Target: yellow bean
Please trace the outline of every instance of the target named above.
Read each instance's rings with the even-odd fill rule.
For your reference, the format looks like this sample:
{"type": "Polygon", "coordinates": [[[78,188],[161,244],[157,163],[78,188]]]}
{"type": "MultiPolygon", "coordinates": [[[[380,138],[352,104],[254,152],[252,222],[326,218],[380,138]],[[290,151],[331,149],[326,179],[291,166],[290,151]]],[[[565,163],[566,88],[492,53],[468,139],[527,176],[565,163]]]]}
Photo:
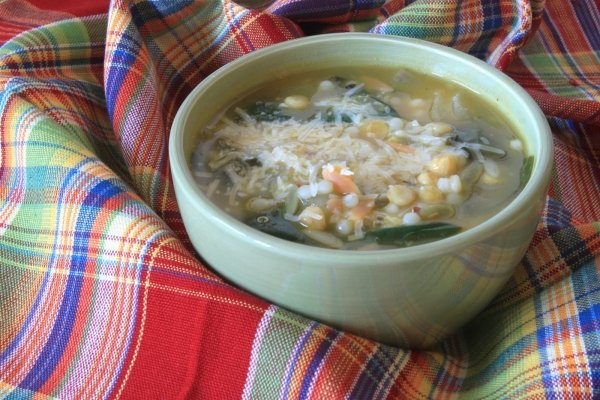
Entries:
{"type": "Polygon", "coordinates": [[[452,132],[455,128],[451,125],[446,123],[440,122],[432,122],[424,126],[430,130],[432,135],[435,136],[439,136],[452,132]]]}
{"type": "Polygon", "coordinates": [[[486,172],[485,172],[481,175],[480,182],[481,182],[488,185],[497,185],[503,182],[503,180],[499,177],[495,177],[486,172]]]}
{"type": "Polygon", "coordinates": [[[457,155],[451,154],[444,154],[446,155],[441,155],[435,158],[429,163],[428,167],[429,171],[437,175],[437,176],[446,177],[452,175],[457,174],[461,168],[465,165],[466,159],[457,155]]]}
{"type": "Polygon", "coordinates": [[[429,185],[436,185],[438,178],[438,177],[433,174],[429,172],[423,172],[417,176],[417,181],[419,184],[424,186],[429,185]]]}
{"type": "Polygon", "coordinates": [[[309,106],[310,102],[310,101],[307,96],[299,95],[291,95],[293,96],[289,96],[284,99],[284,104],[290,108],[293,109],[297,110],[301,110],[305,109],[309,106]]]}
{"type": "Polygon", "coordinates": [[[438,188],[434,186],[427,185],[423,186],[419,189],[419,196],[422,201],[426,203],[438,203],[444,201],[444,195],[438,188]]]}
{"type": "Polygon", "coordinates": [[[359,129],[361,136],[366,137],[378,139],[384,139],[388,135],[389,131],[389,126],[386,121],[381,120],[371,119],[367,119],[360,124],[359,129]]]}
{"type": "Polygon", "coordinates": [[[387,195],[388,199],[394,204],[398,206],[408,206],[416,200],[417,196],[414,190],[409,187],[405,185],[392,185],[388,187],[387,195]]]}
{"type": "Polygon", "coordinates": [[[362,76],[360,79],[364,85],[365,88],[369,90],[377,91],[381,93],[389,93],[395,90],[390,86],[384,82],[376,78],[369,76],[362,76]]]}
{"type": "Polygon", "coordinates": [[[324,212],[320,207],[316,206],[307,206],[299,215],[300,223],[307,228],[313,230],[321,231],[326,229],[327,225],[327,220],[324,212]]]}

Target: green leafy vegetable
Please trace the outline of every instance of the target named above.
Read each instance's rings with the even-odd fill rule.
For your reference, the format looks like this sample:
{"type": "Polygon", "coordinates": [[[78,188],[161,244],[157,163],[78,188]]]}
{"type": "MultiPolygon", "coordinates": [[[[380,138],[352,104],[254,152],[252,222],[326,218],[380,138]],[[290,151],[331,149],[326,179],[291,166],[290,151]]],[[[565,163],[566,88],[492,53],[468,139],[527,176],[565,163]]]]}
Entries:
{"type": "Polygon", "coordinates": [[[246,111],[249,115],[257,121],[265,122],[280,121],[286,120],[291,118],[290,116],[283,113],[276,102],[263,102],[259,101],[249,107],[246,111]]]}
{"type": "Polygon", "coordinates": [[[507,152],[504,150],[499,148],[484,144],[478,144],[478,147],[482,154],[485,156],[496,159],[500,159],[506,156],[507,152]]]}
{"type": "Polygon", "coordinates": [[[406,225],[384,228],[370,231],[366,233],[367,238],[371,238],[381,244],[403,246],[416,242],[420,242],[441,239],[451,236],[461,231],[461,227],[453,224],[441,222],[434,222],[430,223],[413,225],[406,225]]]}
{"type": "Polygon", "coordinates": [[[519,188],[521,189],[526,185],[530,178],[532,172],[534,161],[534,156],[532,155],[528,155],[524,160],[520,170],[520,181],[519,188]]]}
{"type": "Polygon", "coordinates": [[[303,243],[306,241],[306,237],[295,227],[293,223],[284,218],[279,210],[272,210],[268,212],[259,214],[244,221],[248,225],[260,231],[274,236],[283,239],[299,243],[303,243]]]}
{"type": "MultiPolygon", "coordinates": [[[[332,123],[336,122],[337,117],[338,115],[335,110],[331,107],[330,107],[326,110],[325,115],[325,122],[332,123]]],[[[339,113],[339,116],[342,122],[350,123],[352,122],[352,118],[348,115],[347,114],[342,112],[343,113],[339,113]]]]}
{"type": "Polygon", "coordinates": [[[398,113],[389,104],[377,97],[366,92],[362,92],[353,96],[356,97],[362,102],[365,103],[370,103],[375,111],[381,116],[400,117],[398,113]]]}

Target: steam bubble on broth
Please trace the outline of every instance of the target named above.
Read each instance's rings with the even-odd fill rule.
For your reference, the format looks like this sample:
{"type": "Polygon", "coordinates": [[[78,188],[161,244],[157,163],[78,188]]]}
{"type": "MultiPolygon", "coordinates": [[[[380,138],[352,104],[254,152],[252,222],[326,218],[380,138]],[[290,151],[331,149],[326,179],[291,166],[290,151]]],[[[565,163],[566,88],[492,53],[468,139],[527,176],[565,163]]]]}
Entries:
{"type": "Polygon", "coordinates": [[[408,246],[444,238],[477,225],[505,207],[519,192],[528,178],[532,162],[531,157],[526,157],[524,144],[497,112],[473,93],[458,85],[413,71],[376,68],[354,69],[322,70],[276,80],[259,88],[231,106],[209,126],[203,128],[193,156],[194,175],[199,186],[210,199],[233,216],[255,228],[287,240],[336,249],[382,249],[408,246]]]}

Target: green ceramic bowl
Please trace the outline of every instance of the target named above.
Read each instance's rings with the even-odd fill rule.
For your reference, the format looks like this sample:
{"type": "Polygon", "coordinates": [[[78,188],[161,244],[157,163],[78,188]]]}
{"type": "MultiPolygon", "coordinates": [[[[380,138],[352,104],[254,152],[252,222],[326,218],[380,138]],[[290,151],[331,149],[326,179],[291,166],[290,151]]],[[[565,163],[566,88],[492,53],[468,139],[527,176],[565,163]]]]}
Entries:
{"type": "Polygon", "coordinates": [[[278,305],[338,328],[388,344],[418,348],[428,347],[456,330],[480,312],[501,289],[525,253],[537,225],[546,195],[553,161],[552,138],[546,119],[534,101],[510,78],[481,61],[453,49],[418,40],[370,34],[345,33],[316,36],[290,41],[253,52],[219,69],[195,88],[181,106],[172,125],[169,150],[173,180],[182,217],[193,245],[211,267],[230,282],[278,305]],[[528,151],[536,157],[532,175],[526,187],[510,205],[483,224],[452,237],[435,242],[396,250],[364,251],[330,250],[285,241],[254,230],[228,215],[209,200],[196,185],[190,169],[191,154],[196,145],[201,129],[228,105],[250,90],[282,74],[301,72],[316,66],[330,67],[350,65],[379,65],[414,69],[455,81],[477,93],[504,114],[525,141],[528,151]]]}

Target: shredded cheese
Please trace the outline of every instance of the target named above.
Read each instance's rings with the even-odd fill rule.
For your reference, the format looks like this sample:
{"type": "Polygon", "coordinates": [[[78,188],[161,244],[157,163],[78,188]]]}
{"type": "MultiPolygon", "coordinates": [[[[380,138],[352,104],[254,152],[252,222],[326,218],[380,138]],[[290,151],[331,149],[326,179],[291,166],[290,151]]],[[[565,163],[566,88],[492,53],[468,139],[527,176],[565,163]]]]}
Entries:
{"type": "MultiPolygon", "coordinates": [[[[313,197],[318,193],[318,175],[323,167],[333,169],[332,163],[343,164],[340,174],[351,176],[364,193],[372,193],[383,192],[388,185],[398,180],[414,181],[416,176],[424,170],[424,166],[432,156],[429,151],[412,154],[398,153],[380,140],[368,140],[348,135],[340,125],[316,120],[306,122],[291,119],[283,121],[261,122],[245,119],[243,124],[228,123],[216,133],[214,137],[227,138],[236,148],[241,149],[243,159],[257,159],[257,165],[249,168],[247,176],[237,177],[232,189],[235,193],[240,190],[250,194],[266,190],[272,177],[278,176],[287,184],[298,186],[309,185],[313,197]]],[[[237,194],[231,193],[229,198],[231,203],[237,194]]]]}

